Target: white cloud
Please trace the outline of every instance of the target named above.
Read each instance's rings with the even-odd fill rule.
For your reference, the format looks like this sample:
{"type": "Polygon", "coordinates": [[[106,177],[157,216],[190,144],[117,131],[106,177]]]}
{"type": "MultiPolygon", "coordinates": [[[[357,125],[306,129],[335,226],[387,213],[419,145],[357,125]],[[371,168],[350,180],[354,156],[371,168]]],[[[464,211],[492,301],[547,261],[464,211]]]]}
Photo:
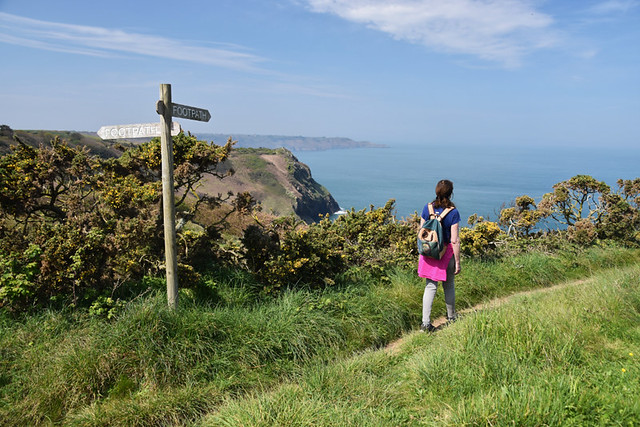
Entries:
{"type": "Polygon", "coordinates": [[[94,56],[115,56],[125,54],[133,54],[205,64],[234,69],[258,71],[257,64],[263,62],[263,58],[235,50],[194,45],[164,37],[135,33],[114,29],[57,23],[27,18],[0,12],[0,42],[46,50],[94,56]]]}
{"type": "Polygon", "coordinates": [[[300,77],[267,69],[260,66],[268,61],[264,58],[243,52],[243,47],[231,44],[216,44],[216,47],[196,45],[164,37],[128,32],[122,30],[51,22],[33,19],[0,12],[0,43],[4,43],[14,45],[43,50],[97,57],[112,58],[121,58],[136,55],[155,57],[222,67],[267,76],[268,86],[263,80],[257,88],[264,90],[263,85],[275,92],[324,98],[345,98],[343,91],[315,82],[306,82],[296,83],[300,77]]]}
{"type": "Polygon", "coordinates": [[[590,48],[582,51],[577,51],[577,56],[584,59],[590,59],[595,58],[598,54],[598,50],[594,48],[590,48]]]}
{"type": "Polygon", "coordinates": [[[387,33],[396,39],[424,45],[435,50],[472,55],[486,60],[493,61],[509,66],[518,66],[524,55],[534,50],[552,45],[555,39],[550,30],[553,21],[550,16],[537,11],[531,2],[522,0],[322,0],[306,0],[311,10],[315,12],[332,14],[349,21],[364,24],[373,29],[387,33]]]}
{"type": "Polygon", "coordinates": [[[608,0],[597,3],[587,10],[591,13],[601,15],[616,13],[625,13],[634,8],[638,7],[640,4],[637,0],[608,0]]]}

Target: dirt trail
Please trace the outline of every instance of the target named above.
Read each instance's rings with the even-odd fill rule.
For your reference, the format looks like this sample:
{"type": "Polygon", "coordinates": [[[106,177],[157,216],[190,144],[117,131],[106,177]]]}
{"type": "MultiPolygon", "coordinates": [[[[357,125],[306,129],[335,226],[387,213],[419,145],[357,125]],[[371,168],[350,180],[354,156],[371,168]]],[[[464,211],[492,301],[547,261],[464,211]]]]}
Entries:
{"type": "MultiPolygon", "coordinates": [[[[458,315],[463,316],[466,314],[500,306],[511,299],[520,296],[533,294],[550,292],[563,287],[578,285],[583,283],[588,279],[582,279],[564,283],[548,287],[519,292],[475,305],[462,310],[458,311],[458,315]]],[[[398,351],[407,334],[404,334],[402,337],[388,344],[385,348],[388,351],[392,353],[398,351]]],[[[432,321],[432,325],[438,330],[442,329],[446,325],[447,321],[446,317],[442,316],[432,321]]]]}

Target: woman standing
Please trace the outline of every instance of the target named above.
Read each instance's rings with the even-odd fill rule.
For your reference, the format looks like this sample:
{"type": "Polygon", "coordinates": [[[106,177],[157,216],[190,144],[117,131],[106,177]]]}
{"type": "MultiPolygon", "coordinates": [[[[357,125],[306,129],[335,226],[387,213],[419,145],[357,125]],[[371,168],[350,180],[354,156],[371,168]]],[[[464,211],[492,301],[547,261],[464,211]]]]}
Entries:
{"type": "Polygon", "coordinates": [[[453,192],[453,183],[448,180],[440,180],[435,187],[436,198],[431,203],[427,203],[422,211],[420,227],[430,218],[429,205],[431,204],[436,215],[440,215],[446,208],[453,208],[442,219],[443,236],[446,250],[440,260],[419,255],[418,277],[426,278],[426,285],[423,297],[423,309],[421,331],[433,332],[436,328],[431,323],[431,310],[437,287],[437,282],[442,281],[447,311],[447,320],[452,321],[456,319],[455,304],[455,294],[454,277],[461,271],[459,229],[460,215],[451,199],[453,192]]]}

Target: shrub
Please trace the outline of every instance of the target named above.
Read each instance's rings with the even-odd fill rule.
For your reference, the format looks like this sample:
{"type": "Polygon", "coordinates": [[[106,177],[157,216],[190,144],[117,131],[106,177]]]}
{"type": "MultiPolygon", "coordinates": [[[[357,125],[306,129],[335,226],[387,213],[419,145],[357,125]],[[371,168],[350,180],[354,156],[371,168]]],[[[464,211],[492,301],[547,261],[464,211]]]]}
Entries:
{"type": "Polygon", "coordinates": [[[265,285],[265,290],[271,291],[290,286],[303,286],[322,287],[334,284],[336,276],[349,271],[362,271],[380,277],[394,267],[411,265],[415,260],[417,255],[415,238],[417,223],[415,218],[408,221],[398,221],[393,214],[395,200],[390,200],[381,208],[357,211],[352,210],[333,221],[326,217],[318,223],[307,225],[289,218],[276,221],[268,227],[254,226],[246,228],[242,241],[246,247],[246,263],[265,285]]]}
{"type": "Polygon", "coordinates": [[[264,290],[268,293],[276,291],[283,287],[301,286],[322,287],[333,284],[335,275],[344,270],[344,262],[340,252],[339,245],[327,235],[321,235],[319,226],[308,226],[292,217],[286,217],[274,221],[268,226],[253,225],[246,229],[242,241],[246,248],[245,256],[247,265],[264,285],[264,290]]]}
{"type": "Polygon", "coordinates": [[[30,245],[27,250],[22,253],[18,253],[0,254],[0,302],[10,304],[18,310],[22,310],[27,307],[29,302],[33,297],[36,292],[34,284],[34,280],[40,268],[38,268],[42,251],[40,247],[36,245],[30,245]]]}
{"type": "Polygon", "coordinates": [[[501,232],[497,223],[488,221],[484,221],[483,217],[478,217],[474,215],[469,218],[469,222],[472,228],[460,228],[461,253],[468,256],[486,256],[493,252],[496,248],[496,241],[501,232]]]}
{"type": "MultiPolygon", "coordinates": [[[[161,199],[160,142],[158,138],[128,150],[118,159],[104,159],[88,155],[87,148],[73,148],[56,138],[47,146],[33,148],[21,143],[12,148],[13,152],[0,158],[0,253],[4,256],[1,264],[0,307],[14,312],[33,306],[68,303],[88,306],[101,298],[113,298],[123,284],[140,279],[146,274],[158,273],[163,263],[161,199]]],[[[174,138],[175,188],[183,205],[188,194],[194,193],[198,181],[206,174],[223,177],[215,172],[217,164],[227,158],[233,144],[230,139],[224,147],[208,143],[182,133],[174,138]]],[[[212,242],[219,238],[219,230],[215,226],[200,235],[193,235],[187,228],[179,242],[184,243],[179,251],[185,271],[191,271],[194,260],[204,252],[211,253],[212,242]]],[[[232,199],[208,196],[199,198],[179,214],[186,223],[201,203],[219,204],[232,199]]],[[[186,286],[197,282],[197,275],[186,275],[182,281],[186,286]]],[[[245,196],[235,200],[238,207],[248,204],[245,196]]]]}
{"type": "Polygon", "coordinates": [[[604,238],[616,239],[628,244],[636,245],[640,245],[640,177],[633,180],[618,180],[618,192],[605,195],[606,211],[598,228],[599,237],[604,238]]]}
{"type": "Polygon", "coordinates": [[[576,222],[574,226],[569,226],[567,230],[567,234],[570,241],[583,246],[587,246],[593,243],[597,237],[596,226],[590,221],[586,219],[581,219],[576,222]]]}
{"type": "Polygon", "coordinates": [[[326,223],[327,219],[320,226],[338,235],[343,242],[343,249],[347,263],[351,266],[363,267],[379,275],[383,274],[384,270],[394,267],[413,265],[417,258],[416,235],[419,222],[419,218],[414,216],[405,221],[398,221],[393,214],[395,200],[391,199],[383,207],[375,209],[372,205],[369,210],[351,211],[341,216],[332,224],[326,223]]]}
{"type": "Polygon", "coordinates": [[[507,228],[507,235],[519,237],[528,236],[538,223],[544,216],[542,212],[536,209],[536,205],[534,199],[526,195],[515,198],[514,206],[507,208],[501,210],[499,224],[507,228]]]}
{"type": "Polygon", "coordinates": [[[270,291],[289,285],[301,285],[315,287],[322,287],[335,284],[334,277],[345,269],[345,263],[339,248],[331,244],[327,236],[319,236],[317,227],[302,227],[295,229],[289,230],[284,234],[280,248],[276,256],[267,261],[261,275],[266,284],[265,290],[270,291]]]}

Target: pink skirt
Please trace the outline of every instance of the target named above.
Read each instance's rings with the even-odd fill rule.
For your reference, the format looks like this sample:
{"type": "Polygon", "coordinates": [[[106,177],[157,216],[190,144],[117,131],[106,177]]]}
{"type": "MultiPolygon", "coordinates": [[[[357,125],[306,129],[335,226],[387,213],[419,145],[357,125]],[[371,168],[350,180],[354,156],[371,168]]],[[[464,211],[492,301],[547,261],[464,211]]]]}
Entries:
{"type": "Polygon", "coordinates": [[[453,255],[453,249],[451,244],[448,245],[442,258],[438,260],[420,255],[419,257],[418,272],[419,277],[424,278],[428,278],[434,281],[443,281],[447,279],[447,268],[451,258],[453,255]]]}

